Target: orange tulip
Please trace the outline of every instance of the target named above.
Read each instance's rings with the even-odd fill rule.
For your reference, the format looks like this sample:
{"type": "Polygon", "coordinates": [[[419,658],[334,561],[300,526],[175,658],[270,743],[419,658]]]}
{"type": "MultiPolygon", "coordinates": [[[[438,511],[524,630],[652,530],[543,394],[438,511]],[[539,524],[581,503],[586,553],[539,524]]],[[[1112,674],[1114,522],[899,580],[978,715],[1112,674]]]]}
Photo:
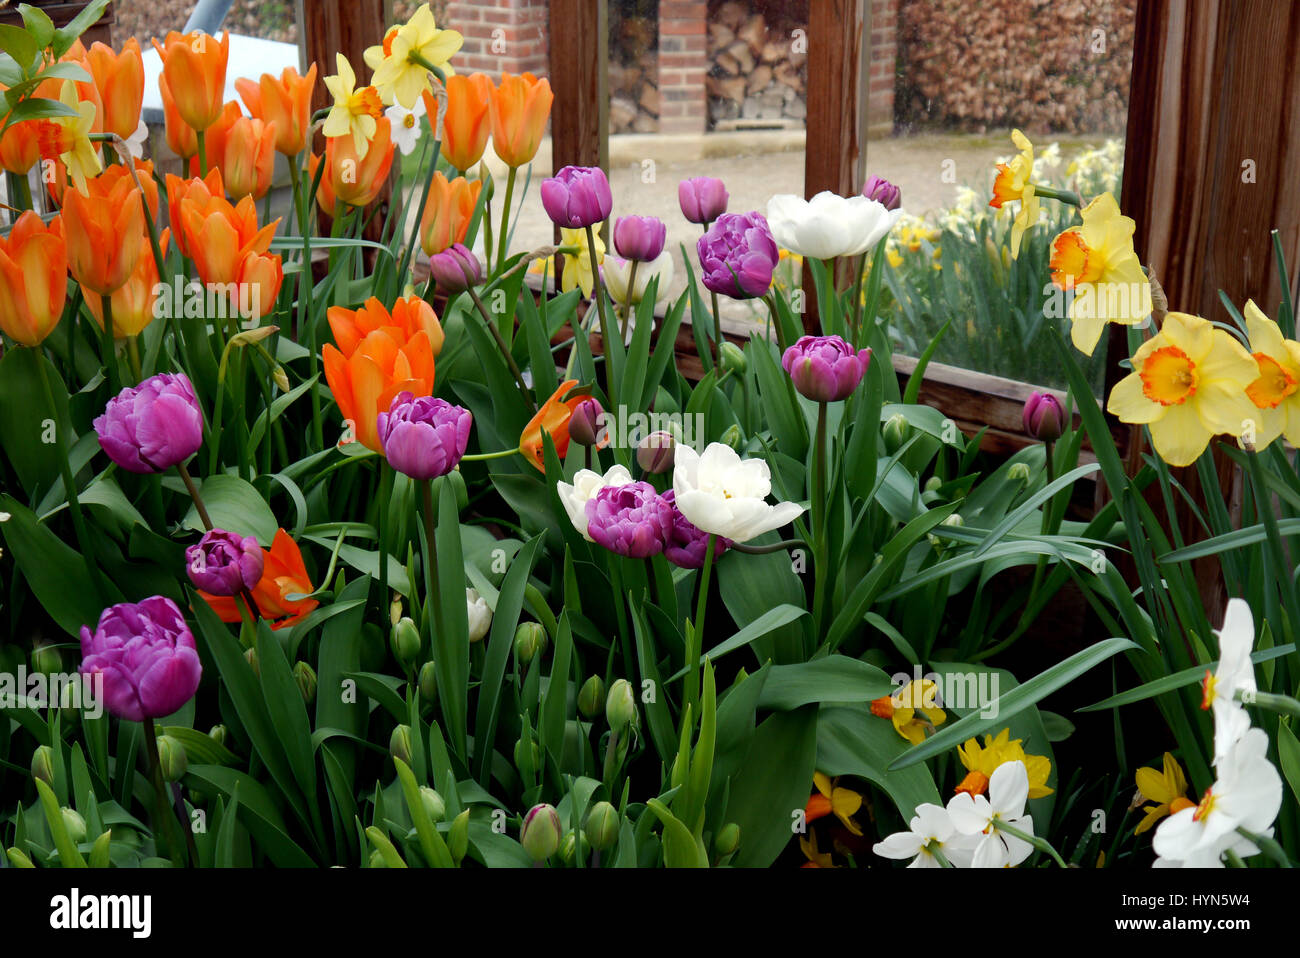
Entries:
{"type": "Polygon", "coordinates": [[[183,119],[172,96],[165,76],[160,76],[158,80],[164,113],[166,143],[173,153],[185,160],[195,156],[198,151],[197,137],[195,132],[183,119]]]}
{"type": "Polygon", "coordinates": [[[60,63],[75,63],[92,76],[90,80],[66,81],[57,77],[41,81],[32,95],[39,98],[60,99],[64,82],[73,82],[76,93],[76,98],[79,103],[91,103],[96,110],[90,133],[105,133],[104,120],[104,105],[103,98],[95,80],[87,52],[78,40],[60,59],[60,63]]]}
{"type": "MultiPolygon", "coordinates": [[[[134,167],[143,192],[147,209],[152,220],[157,224],[159,213],[159,189],[153,174],[153,161],[134,158],[134,167]]],[[[103,181],[106,187],[115,188],[118,180],[125,180],[134,190],[135,180],[126,166],[119,163],[106,168],[99,178],[103,181]]]]}
{"type": "Polygon", "coordinates": [[[64,195],[64,224],[70,273],[87,291],[108,296],[126,283],[145,248],[145,226],[141,195],[130,176],[102,174],[87,181],[86,195],[75,189],[67,190],[64,195]]]}
{"type": "Polygon", "coordinates": [[[162,60],[162,74],[180,116],[195,131],[205,131],[219,119],[223,107],[230,34],[226,30],[220,40],[201,32],[185,34],[169,31],[163,44],[153,39],[154,46],[162,60]]]}
{"type": "Polygon", "coordinates": [[[463,177],[457,177],[449,182],[441,172],[436,172],[432,178],[427,202],[420,226],[421,244],[426,254],[431,256],[444,250],[453,244],[464,242],[482,186],[482,181],[471,182],[463,177]]]}
{"type": "MultiPolygon", "coordinates": [[[[276,126],[244,115],[235,101],[225,103],[222,116],[208,131],[205,137],[205,149],[209,170],[215,167],[221,169],[224,183],[232,198],[240,198],[248,194],[260,200],[270,189],[274,167],[276,126]]],[[[199,172],[198,156],[190,159],[190,170],[192,177],[199,172]]]]}
{"type": "Polygon", "coordinates": [[[192,185],[190,192],[180,203],[180,215],[185,247],[195,264],[200,280],[206,285],[238,282],[241,264],[248,253],[266,254],[279,222],[279,218],[259,229],[254,199],[246,195],[234,206],[222,196],[204,195],[207,191],[192,185]]]}
{"type": "Polygon", "coordinates": [[[562,397],[578,384],[578,380],[569,380],[562,383],[558,388],[545,402],[526,426],[520,438],[520,450],[528,460],[541,471],[545,471],[543,432],[550,435],[558,456],[563,459],[567,452],[570,441],[569,425],[573,410],[589,396],[584,395],[576,396],[566,401],[560,401],[562,397]]]}
{"type": "MultiPolygon", "coordinates": [[[[308,595],[316,589],[311,582],[298,545],[283,528],[277,530],[270,549],[263,549],[264,559],[263,575],[251,591],[259,617],[272,621],[272,629],[277,630],[294,625],[306,618],[320,603],[314,599],[290,599],[294,595],[308,595]]],[[[244,602],[243,597],[217,596],[199,590],[200,595],[223,622],[236,623],[242,619],[237,602],[244,602]]]]}
{"type": "MultiPolygon", "coordinates": [[[[0,167],[6,171],[21,175],[30,171],[40,157],[40,143],[39,138],[41,120],[29,120],[17,123],[0,133],[0,167]]],[[[0,83],[0,93],[7,91],[7,87],[0,83]]]]}
{"type": "Polygon", "coordinates": [[[67,249],[61,218],[57,216],[47,227],[38,214],[28,210],[20,216],[7,236],[0,235],[0,330],[17,342],[32,347],[38,346],[57,326],[62,315],[66,295],[67,273],[67,249]]]}
{"type": "Polygon", "coordinates": [[[93,78],[103,104],[103,131],[114,133],[125,139],[134,135],[139,125],[144,91],[144,65],[138,41],[132,38],[127,40],[120,53],[115,53],[112,48],[101,42],[94,42],[86,56],[86,65],[93,78]]]}
{"type": "Polygon", "coordinates": [[[257,320],[272,312],[283,281],[282,259],[279,254],[249,252],[245,253],[239,265],[236,279],[241,300],[239,305],[245,319],[257,320]]]}
{"type": "MultiPolygon", "coordinates": [[[[459,74],[446,78],[447,106],[443,124],[441,155],[456,169],[464,173],[482,158],[491,128],[490,104],[493,96],[493,87],[490,79],[481,72],[467,76],[459,74]]],[[[431,93],[426,90],[423,94],[427,115],[436,123],[437,103],[431,93]]]]}
{"type": "Polygon", "coordinates": [[[504,73],[499,85],[492,93],[490,107],[493,146],[498,156],[510,167],[519,167],[531,162],[537,151],[544,133],[553,98],[548,80],[526,73],[520,76],[504,73]]]}
{"type": "MultiPolygon", "coordinates": [[[[146,249],[140,255],[134,269],[124,285],[110,295],[114,338],[138,335],[155,319],[154,308],[158,295],[159,276],[157,266],[151,250],[146,249]]],[[[103,329],[102,299],[98,296],[85,295],[85,302],[97,324],[103,329]]],[[[164,229],[160,238],[160,250],[165,256],[170,234],[170,230],[164,229]]]]}
{"type": "Polygon", "coordinates": [[[213,197],[224,198],[225,194],[219,169],[210,169],[207,178],[194,177],[186,179],[168,173],[165,179],[169,218],[177,249],[187,258],[190,254],[184,240],[181,209],[184,201],[192,196],[203,206],[213,197]]]}
{"type": "Polygon", "coordinates": [[[431,306],[417,296],[398,300],[391,313],[373,296],[358,311],[335,306],[326,311],[337,345],[325,343],[322,354],[327,381],[346,423],[351,425],[354,437],[369,449],[382,453],[377,432],[377,417],[381,411],[387,411],[395,395],[407,390],[418,397],[432,395],[435,372],[435,360],[443,344],[443,330],[431,306]]]}
{"type": "MultiPolygon", "coordinates": [[[[327,138],[325,159],[326,167],[317,192],[317,201],[323,211],[333,216],[338,202],[355,207],[363,207],[374,201],[389,176],[394,156],[394,146],[391,135],[391,124],[387,117],[381,117],[377,122],[376,131],[363,158],[358,159],[353,138],[349,135],[327,138]]],[[[309,172],[314,177],[319,158],[313,155],[309,172]]]]}
{"type": "Polygon", "coordinates": [[[311,123],[311,109],[310,100],[316,77],[316,66],[314,62],[304,78],[294,67],[285,68],[279,80],[265,72],[257,83],[245,77],[235,80],[235,87],[252,115],[267,123],[274,123],[276,131],[275,150],[287,156],[296,156],[306,146],[306,135],[311,123]]]}

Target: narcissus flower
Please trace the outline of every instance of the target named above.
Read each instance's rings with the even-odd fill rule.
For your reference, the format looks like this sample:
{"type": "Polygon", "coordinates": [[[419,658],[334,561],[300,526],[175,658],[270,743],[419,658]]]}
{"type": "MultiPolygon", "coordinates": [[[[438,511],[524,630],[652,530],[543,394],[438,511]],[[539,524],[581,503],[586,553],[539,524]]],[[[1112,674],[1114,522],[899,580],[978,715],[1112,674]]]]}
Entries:
{"type": "Polygon", "coordinates": [[[60,322],[66,297],[67,279],[67,250],[61,217],[57,216],[48,226],[33,210],[20,215],[6,237],[0,234],[0,330],[16,342],[33,347],[39,346],[60,322]]]}
{"type": "Polygon", "coordinates": [[[386,108],[384,116],[388,119],[395,147],[404,157],[412,154],[419,143],[423,130],[421,122],[426,112],[425,99],[419,99],[414,108],[409,109],[398,104],[386,108]]]}
{"type": "Polygon", "coordinates": [[[1025,814],[1025,802],[1032,793],[1024,762],[1017,760],[1000,765],[993,773],[989,781],[988,796],[960,792],[948,801],[947,810],[957,833],[977,839],[971,859],[971,867],[1014,867],[1028,858],[1034,848],[1028,842],[999,828],[1002,823],[1024,834],[1033,835],[1032,816],[1025,814]]]}
{"type": "Polygon", "coordinates": [[[383,103],[379,94],[373,86],[356,88],[356,76],[347,58],[341,53],[336,53],[337,75],[324,77],[324,82],[334,101],[321,130],[326,137],[352,136],[355,156],[364,157],[368,149],[370,140],[375,134],[378,121],[383,115],[383,103]]]}
{"type": "Polygon", "coordinates": [[[421,246],[427,255],[432,256],[456,244],[464,243],[482,187],[482,181],[471,181],[459,176],[449,180],[440,172],[435,172],[430,183],[429,194],[420,226],[421,246]]]}
{"type": "MultiPolygon", "coordinates": [[[[110,295],[113,327],[112,334],[116,338],[138,335],[155,319],[154,307],[158,298],[160,281],[156,262],[150,249],[145,248],[141,253],[132,272],[125,283],[110,295]]],[[[102,298],[97,295],[87,295],[83,300],[99,327],[103,329],[103,315],[102,298]]],[[[170,233],[170,229],[163,229],[160,238],[160,251],[166,256],[170,233]]]]}
{"type": "MultiPolygon", "coordinates": [[[[383,187],[390,173],[394,156],[394,147],[389,119],[381,116],[375,125],[373,136],[363,154],[357,152],[355,139],[347,136],[327,138],[325,158],[326,165],[317,194],[318,206],[329,215],[334,215],[338,201],[356,207],[363,207],[373,202],[383,187]]],[[[319,157],[313,156],[310,163],[310,175],[314,176],[319,157]]]]}
{"type": "Polygon", "coordinates": [[[1020,762],[1025,768],[1028,779],[1028,798],[1038,798],[1051,794],[1055,790],[1046,786],[1051,770],[1051,764],[1048,757],[1029,755],[1023,749],[1021,739],[1009,740],[1009,728],[1004,728],[995,736],[985,735],[982,748],[973,737],[958,747],[959,758],[968,773],[955,790],[959,793],[978,795],[986,791],[993,774],[1002,765],[1012,762],[1020,762]]]}
{"type": "Polygon", "coordinates": [[[1214,764],[1219,764],[1236,745],[1250,727],[1250,718],[1238,697],[1242,692],[1247,698],[1257,690],[1251,655],[1256,635],[1250,606],[1242,599],[1233,597],[1228,603],[1222,628],[1216,631],[1219,641],[1220,656],[1217,669],[1213,674],[1207,670],[1203,684],[1203,709],[1213,709],[1215,723],[1214,764]]]}
{"type": "Polygon", "coordinates": [[[525,427],[520,438],[520,452],[540,471],[545,471],[543,432],[549,435],[559,457],[562,461],[570,444],[569,424],[573,409],[586,399],[586,395],[578,395],[565,400],[561,399],[578,384],[578,380],[567,380],[561,384],[551,396],[547,398],[537,412],[525,427]]]}
{"type": "Polygon", "coordinates": [[[75,85],[69,80],[62,85],[59,101],[76,112],[75,116],[59,116],[43,121],[38,130],[39,150],[42,157],[60,159],[78,192],[85,196],[87,189],[87,182],[102,170],[100,155],[90,138],[95,122],[95,105],[78,99],[75,85]]]}
{"type": "MultiPolygon", "coordinates": [[[[273,631],[293,626],[307,617],[319,604],[318,600],[304,597],[315,591],[307,571],[299,546],[283,528],[277,530],[270,549],[263,550],[263,571],[261,577],[251,591],[254,599],[258,616],[271,622],[273,631]]],[[[200,595],[223,622],[236,623],[242,620],[236,596],[214,595],[201,591],[200,595]]]]}
{"type": "Polygon", "coordinates": [[[1256,361],[1231,334],[1215,328],[1209,321],[1196,316],[1170,312],[1166,317],[1159,334],[1146,341],[1131,358],[1134,371],[1114,386],[1106,408],[1123,422],[1147,424],[1156,453],[1172,466],[1189,466],[1199,457],[1215,434],[1243,435],[1253,428],[1258,411],[1245,392],[1260,375],[1256,361]]]}
{"type": "Polygon", "coordinates": [[[279,79],[268,73],[263,73],[258,81],[242,77],[235,80],[235,86],[251,115],[266,123],[275,125],[275,150],[289,157],[296,156],[306,146],[306,135],[311,123],[311,94],[316,78],[316,66],[313,62],[304,78],[294,67],[285,67],[279,79]]]}
{"type": "Polygon", "coordinates": [[[1145,814],[1143,819],[1134,830],[1135,835],[1148,831],[1162,818],[1188,808],[1194,807],[1195,803],[1187,798],[1188,783],[1182,768],[1169,752],[1163,754],[1163,767],[1161,771],[1148,767],[1139,768],[1136,773],[1136,785],[1142,797],[1158,804],[1143,807],[1145,814]]]}
{"type": "Polygon", "coordinates": [[[1243,312],[1249,335],[1250,348],[1258,367],[1258,376],[1246,389],[1247,396],[1258,410],[1255,446],[1262,449],[1282,435],[1294,446],[1300,446],[1300,342],[1284,339],[1277,323],[1267,317],[1252,301],[1248,301],[1243,312]]]}
{"type": "Polygon", "coordinates": [[[382,453],[377,424],[379,412],[389,410],[395,397],[406,391],[416,397],[432,395],[435,372],[435,359],[443,344],[443,332],[431,305],[416,296],[397,300],[391,313],[373,296],[357,311],[333,306],[326,313],[337,345],[326,343],[321,352],[326,378],[345,422],[352,425],[356,439],[369,449],[382,453]]]}
{"type": "Polygon", "coordinates": [[[946,722],[946,712],[937,704],[938,686],[931,680],[914,680],[891,695],[873,700],[869,706],[873,715],[891,720],[896,731],[913,745],[919,745],[924,739],[927,732],[933,733],[936,726],[946,722]]]}
{"type": "MultiPolygon", "coordinates": [[[[576,248],[576,252],[565,254],[561,283],[562,290],[566,292],[576,287],[581,289],[584,296],[590,297],[593,293],[595,277],[592,264],[591,248],[587,244],[586,229],[577,229],[561,228],[561,246],[576,248]]],[[[599,233],[593,231],[595,258],[597,266],[604,262],[606,247],[599,233]]]]}
{"type": "MultiPolygon", "coordinates": [[[[491,102],[494,88],[489,77],[482,73],[467,75],[455,75],[446,80],[447,106],[443,121],[441,154],[453,168],[463,173],[482,158],[491,129],[491,102]]],[[[436,123],[437,106],[431,93],[422,94],[428,116],[436,123]]]]}
{"type": "Polygon", "coordinates": [[[804,512],[804,506],[791,502],[769,504],[765,499],[771,492],[771,477],[769,465],[762,459],[742,460],[734,449],[722,443],[710,443],[702,455],[684,442],[676,447],[673,480],[676,507],[691,523],[704,532],[740,543],[788,524],[804,512]]]}
{"type": "Polygon", "coordinates": [[[94,42],[86,54],[85,62],[100,94],[103,105],[103,130],[127,139],[134,135],[140,121],[144,89],[144,67],[139,42],[134,38],[129,38],[119,54],[102,42],[94,42]]]}
{"type": "Polygon", "coordinates": [[[805,821],[809,823],[833,813],[851,833],[858,836],[863,834],[861,828],[852,818],[862,806],[863,799],[861,794],[851,789],[839,786],[838,779],[833,780],[825,774],[819,771],[814,773],[814,784],[816,791],[810,796],[805,809],[805,821]]]}
{"type": "Polygon", "coordinates": [[[422,92],[429,88],[429,67],[436,67],[446,76],[454,73],[450,60],[464,44],[460,32],[438,28],[428,3],[421,4],[409,21],[388,33],[382,46],[368,48],[365,52],[366,63],[374,72],[372,81],[385,103],[391,104],[395,102],[408,109],[412,108],[422,92]]]}
{"type": "Polygon", "coordinates": [[[1020,152],[1007,163],[998,165],[990,206],[999,209],[1008,201],[1019,201],[1021,206],[1013,222],[1010,238],[1011,255],[1017,257],[1023,233],[1037,224],[1039,219],[1039,204],[1034,185],[1029,181],[1032,174],[1034,156],[1032,143],[1018,129],[1011,132],[1013,143],[1020,152]]]}
{"type": "Polygon", "coordinates": [[[84,191],[72,190],[65,193],[63,222],[66,237],[70,273],[88,290],[99,295],[111,294],[125,284],[136,266],[139,256],[145,252],[145,225],[141,194],[129,176],[105,176],[86,181],[84,191]]]}
{"type": "Polygon", "coordinates": [[[1150,283],[1133,248],[1134,220],[1121,214],[1117,203],[1111,193],[1103,193],[1081,209],[1082,226],[1067,229],[1054,239],[1050,262],[1053,282],[1062,290],[1073,290],[1075,294],[1069,308],[1072,342],[1082,352],[1091,355],[1107,323],[1135,325],[1152,313],[1150,283]]]}
{"type": "Polygon", "coordinates": [[[491,94],[490,108],[493,148],[500,159],[509,167],[520,167],[532,161],[540,145],[554,97],[548,79],[539,79],[530,73],[515,75],[507,72],[503,74],[499,83],[491,94]]]}
{"type": "Polygon", "coordinates": [[[180,117],[196,131],[205,131],[217,121],[223,108],[230,39],[229,31],[224,31],[220,40],[201,32],[185,34],[170,31],[161,45],[156,39],[152,42],[162,60],[162,74],[180,117]]]}
{"type": "Polygon", "coordinates": [[[957,833],[952,823],[951,817],[944,807],[930,803],[916,805],[915,814],[910,820],[908,830],[892,834],[872,847],[873,852],[882,857],[896,860],[911,859],[907,868],[927,868],[942,867],[936,853],[943,856],[953,867],[970,867],[977,838],[957,833]]]}

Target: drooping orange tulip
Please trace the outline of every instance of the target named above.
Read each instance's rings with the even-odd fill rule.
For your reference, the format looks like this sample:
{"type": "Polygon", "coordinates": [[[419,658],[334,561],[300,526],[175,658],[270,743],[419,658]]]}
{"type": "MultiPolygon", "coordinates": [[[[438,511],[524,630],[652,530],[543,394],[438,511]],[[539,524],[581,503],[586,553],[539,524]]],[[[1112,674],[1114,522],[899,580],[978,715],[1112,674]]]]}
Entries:
{"type": "Polygon", "coordinates": [[[32,347],[38,346],[59,323],[65,302],[67,277],[67,248],[59,215],[47,226],[38,214],[27,210],[20,216],[7,236],[0,235],[0,330],[17,342],[32,347]]]}
{"type": "Polygon", "coordinates": [[[311,123],[311,111],[310,100],[316,78],[316,64],[312,63],[305,78],[293,67],[286,67],[278,80],[271,74],[265,72],[257,82],[247,78],[240,78],[235,81],[235,87],[252,115],[267,123],[274,123],[276,131],[275,150],[287,156],[296,156],[306,146],[306,135],[311,123]]]}
{"type": "MultiPolygon", "coordinates": [[[[493,94],[492,82],[485,74],[475,73],[468,76],[457,74],[446,79],[447,106],[444,118],[440,153],[457,171],[466,172],[482,158],[491,129],[490,105],[493,94]]],[[[436,123],[437,102],[431,93],[427,91],[422,94],[428,116],[436,123]]]]}
{"type": "Polygon", "coordinates": [[[569,424],[574,408],[589,397],[584,394],[562,402],[562,397],[578,384],[578,380],[569,380],[562,383],[545,402],[525,427],[520,438],[520,452],[540,471],[545,471],[543,433],[549,434],[559,457],[563,459],[567,452],[570,441],[569,424]]]}
{"type": "Polygon", "coordinates": [[[540,146],[554,96],[547,79],[539,79],[529,72],[519,75],[504,73],[499,84],[492,93],[490,108],[493,146],[498,156],[510,167],[519,167],[531,162],[540,146]]]}
{"type": "Polygon", "coordinates": [[[173,31],[168,33],[162,45],[154,38],[153,43],[163,62],[162,74],[180,117],[196,131],[205,131],[217,121],[222,112],[230,41],[229,31],[223,32],[221,39],[199,32],[181,34],[173,31]]]}
{"type": "Polygon", "coordinates": [[[471,182],[463,177],[457,177],[450,181],[440,172],[436,172],[431,181],[428,199],[420,226],[421,246],[430,257],[454,244],[464,242],[482,186],[482,181],[471,182]]]}
{"type": "Polygon", "coordinates": [[[327,381],[344,419],[355,438],[372,451],[382,452],[377,433],[377,417],[381,411],[387,411],[395,395],[407,390],[417,397],[432,395],[435,372],[435,360],[443,344],[443,330],[430,304],[416,297],[397,300],[391,313],[373,296],[358,311],[332,306],[326,313],[337,344],[324,344],[322,355],[327,381]]]}
{"type": "Polygon", "coordinates": [[[173,98],[165,76],[160,76],[158,83],[164,111],[165,136],[169,149],[183,160],[196,156],[198,151],[197,136],[193,128],[188,125],[182,117],[173,98]]]}
{"type": "Polygon", "coordinates": [[[126,283],[145,248],[145,224],[140,192],[129,175],[102,175],[86,180],[86,195],[76,189],[66,190],[64,196],[64,227],[67,243],[69,268],[72,275],[87,291],[108,296],[126,283]]]}
{"type": "MultiPolygon", "coordinates": [[[[374,201],[389,176],[394,156],[390,122],[386,116],[377,121],[376,131],[363,158],[358,159],[353,138],[348,135],[327,138],[325,158],[326,166],[317,193],[317,200],[321,210],[333,216],[338,202],[355,207],[363,207],[374,201]]],[[[310,175],[314,177],[319,158],[313,155],[310,165],[310,175]]]]}
{"type": "MultiPolygon", "coordinates": [[[[270,549],[263,549],[264,561],[263,575],[251,591],[259,617],[271,621],[273,631],[294,625],[306,618],[320,603],[314,599],[290,599],[295,595],[307,595],[315,591],[308,574],[299,546],[283,528],[277,530],[270,549]]],[[[218,596],[199,590],[200,595],[223,622],[236,623],[242,619],[237,602],[243,602],[242,597],[218,596]]]]}
{"type": "Polygon", "coordinates": [[[238,282],[240,264],[248,253],[266,254],[280,220],[276,220],[259,229],[255,204],[252,196],[245,196],[234,206],[222,196],[204,195],[208,192],[192,185],[189,193],[180,203],[180,216],[186,250],[194,262],[200,279],[205,284],[224,284],[238,282]]]}
{"type": "MultiPolygon", "coordinates": [[[[151,250],[145,249],[139,257],[135,267],[125,284],[110,295],[114,338],[120,338],[138,335],[155,319],[154,307],[159,295],[159,276],[157,266],[151,250]]],[[[102,299],[98,296],[87,295],[84,300],[98,326],[103,329],[102,299]]],[[[160,237],[160,250],[165,257],[171,231],[164,228],[160,237]]]]}
{"type": "Polygon", "coordinates": [[[114,133],[124,139],[131,138],[139,126],[144,90],[144,70],[142,54],[137,39],[129,38],[119,54],[102,42],[94,42],[86,55],[86,63],[103,103],[103,131],[114,133]]]}
{"type": "MultiPolygon", "coordinates": [[[[205,135],[205,149],[209,170],[215,167],[222,170],[223,182],[231,197],[237,199],[249,194],[260,200],[270,189],[274,167],[276,130],[276,124],[245,116],[235,101],[228,101],[225,106],[221,117],[205,135]]],[[[198,156],[190,159],[190,171],[192,176],[199,173],[198,156]]]]}

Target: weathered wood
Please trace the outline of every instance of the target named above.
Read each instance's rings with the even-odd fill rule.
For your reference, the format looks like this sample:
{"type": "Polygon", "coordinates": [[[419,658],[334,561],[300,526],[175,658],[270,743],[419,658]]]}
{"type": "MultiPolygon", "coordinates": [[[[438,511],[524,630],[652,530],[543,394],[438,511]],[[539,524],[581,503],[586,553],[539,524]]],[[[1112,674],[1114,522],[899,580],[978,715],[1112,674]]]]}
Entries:
{"type": "MultiPolygon", "coordinates": [[[[89,4],[88,0],[77,2],[59,2],[59,0],[27,0],[32,6],[40,8],[51,20],[56,28],[65,26],[89,4]]],[[[81,41],[87,49],[95,42],[101,42],[112,47],[112,27],[115,21],[114,7],[111,3],[99,20],[82,34],[81,41]]],[[[24,27],[23,21],[16,2],[0,10],[0,23],[24,27]]]]}
{"type": "MultiPolygon", "coordinates": [[[[566,166],[598,166],[608,171],[609,98],[607,84],[608,44],[608,10],[606,0],[552,0],[549,9],[549,79],[554,95],[551,126],[552,168],[557,171],[566,166]]],[[[559,242],[559,226],[554,229],[555,242],[559,242]]]]}

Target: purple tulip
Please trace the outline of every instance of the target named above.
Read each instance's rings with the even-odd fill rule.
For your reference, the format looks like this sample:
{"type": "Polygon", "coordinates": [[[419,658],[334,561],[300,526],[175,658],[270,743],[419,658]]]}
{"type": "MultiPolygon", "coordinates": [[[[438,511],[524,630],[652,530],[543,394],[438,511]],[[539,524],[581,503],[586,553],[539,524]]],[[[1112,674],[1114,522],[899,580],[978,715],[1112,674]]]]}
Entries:
{"type": "Polygon", "coordinates": [[[185,461],[196,452],[202,442],[203,420],[191,382],[184,374],[161,373],[145,380],[135,387],[126,388],[108,402],[103,414],[92,422],[100,445],[116,464],[129,471],[137,473],[157,473],[185,461]]]}
{"type": "Polygon", "coordinates": [[[110,713],[120,718],[138,721],[171,715],[191,699],[197,689],[202,671],[194,639],[179,609],[173,601],[163,596],[155,596],[138,603],[122,603],[103,610],[94,633],[84,625],[80,633],[83,660],[79,671],[84,676],[102,675],[105,706],[110,713]]]}
{"type": "Polygon", "coordinates": [[[664,501],[648,482],[635,481],[620,485],[602,487],[585,505],[589,536],[597,543],[615,553],[632,558],[643,558],[663,552],[672,531],[673,510],[670,504],[664,501]]]}
{"type": "Polygon", "coordinates": [[[705,225],[713,222],[726,211],[729,195],[722,181],[715,178],[702,176],[684,180],[679,183],[679,203],[684,216],[689,222],[705,225]]]}
{"type": "Polygon", "coordinates": [[[204,534],[200,541],[186,549],[187,575],[196,587],[215,596],[232,596],[244,589],[252,590],[263,576],[265,557],[256,539],[251,536],[245,537],[220,529],[212,529],[204,534]]]}
{"type": "Polygon", "coordinates": [[[666,225],[656,217],[627,216],[618,218],[613,233],[614,244],[619,255],[629,260],[643,262],[652,262],[662,253],[666,239],[666,225]]]}
{"type": "Polygon", "coordinates": [[[472,285],[477,285],[483,281],[482,267],[476,254],[463,244],[457,243],[430,257],[430,272],[438,287],[450,293],[461,292],[472,285]]]}
{"type": "Polygon", "coordinates": [[[544,208],[553,222],[561,227],[578,228],[593,226],[605,220],[612,210],[612,192],[604,171],[598,167],[585,167],[565,166],[553,177],[543,181],[540,188],[544,208]]]}
{"type": "Polygon", "coordinates": [[[582,446],[596,446],[601,439],[605,424],[605,415],[601,404],[594,398],[588,397],[575,405],[571,413],[569,423],[569,435],[571,440],[582,446]]]}
{"type": "Polygon", "coordinates": [[[756,211],[745,214],[721,214],[696,244],[704,285],[712,291],[738,299],[752,298],[764,295],[770,286],[774,269],[779,259],[779,251],[764,216],[756,211]]]}
{"type": "Polygon", "coordinates": [[[1035,439],[1044,442],[1055,442],[1064,432],[1065,414],[1061,404],[1053,394],[1034,392],[1025,403],[1023,413],[1023,423],[1026,434],[1035,439]]]}
{"type": "Polygon", "coordinates": [[[472,424],[472,416],[468,410],[433,397],[415,397],[409,392],[403,392],[395,397],[388,411],[379,413],[377,420],[378,438],[389,463],[395,470],[415,479],[434,479],[452,471],[465,453],[472,424]]]}
{"type": "MultiPolygon", "coordinates": [[[[661,494],[661,498],[672,507],[672,530],[664,550],[665,559],[682,568],[693,569],[702,568],[706,555],[709,535],[692,524],[676,507],[674,490],[670,489],[661,494]]],[[[732,545],[731,540],[719,536],[715,542],[713,556],[715,561],[732,545]]]]}
{"type": "Polygon", "coordinates": [[[648,434],[640,440],[636,454],[637,463],[645,472],[653,474],[663,474],[674,467],[676,438],[667,431],[659,430],[648,434]]]}
{"type": "Polygon", "coordinates": [[[898,209],[901,203],[901,192],[898,186],[879,176],[873,175],[865,182],[861,195],[881,203],[889,212],[898,209]]]}
{"type": "Polygon", "coordinates": [[[869,366],[872,354],[869,348],[855,352],[851,345],[838,336],[816,336],[804,335],[786,350],[782,358],[782,366],[791,377],[795,387],[804,397],[819,402],[831,402],[845,399],[855,390],[869,366]]]}

